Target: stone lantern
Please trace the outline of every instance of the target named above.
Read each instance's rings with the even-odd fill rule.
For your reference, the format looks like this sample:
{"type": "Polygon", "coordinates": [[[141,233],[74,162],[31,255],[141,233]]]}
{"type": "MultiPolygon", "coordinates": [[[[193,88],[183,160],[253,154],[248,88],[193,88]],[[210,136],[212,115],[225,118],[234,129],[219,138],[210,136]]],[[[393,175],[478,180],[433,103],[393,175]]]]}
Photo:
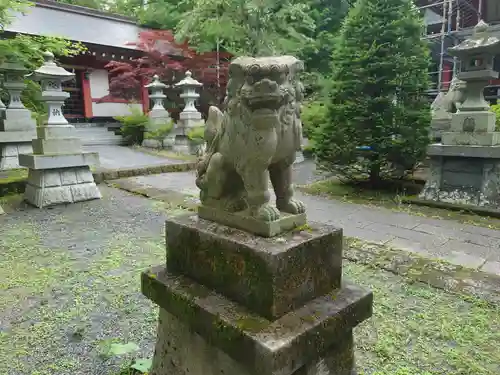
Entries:
{"type": "MultiPolygon", "coordinates": [[[[170,115],[164,106],[164,101],[166,96],[163,92],[169,86],[161,82],[158,75],[154,75],[153,80],[151,83],[145,86],[151,93],[150,97],[153,101],[153,106],[149,114],[149,121],[146,127],[146,132],[153,132],[157,130],[162,126],[164,126],[171,121],[170,115]]],[[[145,147],[151,147],[158,148],[160,141],[155,139],[149,139],[145,137],[142,145],[145,147]]]]}
{"type": "Polygon", "coordinates": [[[452,115],[451,131],[443,134],[442,144],[479,145],[490,146],[500,144],[500,133],[495,133],[495,114],[490,111],[490,105],[484,98],[484,90],[490,80],[498,78],[498,72],[494,71],[494,58],[496,53],[500,52],[500,38],[490,35],[488,26],[484,21],[480,21],[475,27],[473,36],[456,46],[449,49],[449,54],[458,58],[461,62],[461,67],[458,78],[466,83],[466,89],[464,93],[464,100],[458,112],[452,115]]]}
{"type": "Polygon", "coordinates": [[[36,136],[36,120],[32,118],[32,113],[23,104],[21,100],[21,94],[26,87],[25,80],[25,75],[28,71],[22,64],[11,61],[0,64],[0,72],[4,77],[4,81],[3,86],[8,93],[10,98],[10,102],[7,108],[2,102],[0,108],[2,112],[2,123],[0,127],[0,170],[19,168],[18,155],[24,153],[28,153],[32,152],[32,147],[31,142],[36,136]]]}
{"type": "Polygon", "coordinates": [[[192,73],[188,70],[185,74],[185,78],[179,82],[174,85],[182,89],[180,96],[185,102],[185,106],[183,110],[180,114],[180,121],[182,126],[186,129],[198,126],[202,126],[203,124],[201,113],[197,110],[195,106],[195,101],[201,96],[195,91],[203,85],[203,84],[192,78],[192,73]]]}
{"type": "Polygon", "coordinates": [[[489,27],[484,21],[480,21],[475,28],[473,36],[447,51],[460,59],[461,67],[458,78],[466,83],[463,95],[464,99],[457,112],[452,114],[450,131],[442,133],[442,144],[433,144],[427,149],[430,160],[430,173],[420,198],[437,202],[484,207],[491,210],[500,210],[500,140],[500,133],[495,131],[495,114],[491,112],[489,103],[485,100],[483,92],[490,80],[498,78],[498,72],[494,71],[494,55],[500,52],[500,39],[489,32],[489,27]]]}
{"type": "Polygon", "coordinates": [[[101,198],[101,195],[95,183],[89,166],[99,163],[98,153],[83,153],[81,141],[76,135],[76,130],[73,125],[69,124],[62,112],[62,107],[69,94],[62,90],[62,83],[73,78],[74,74],[69,72],[55,64],[53,54],[45,51],[44,55],[45,63],[30,76],[34,80],[41,82],[42,90],[41,100],[46,104],[48,112],[48,121],[37,129],[37,139],[33,139],[33,154],[23,154],[19,156],[19,161],[22,166],[29,168],[29,175],[24,197],[27,202],[38,207],[43,207],[56,204],[77,202],[101,198]]]}
{"type": "Polygon", "coordinates": [[[201,87],[203,84],[192,78],[192,72],[186,71],[184,79],[174,85],[174,86],[182,89],[180,96],[185,102],[184,110],[180,114],[179,121],[174,132],[175,136],[174,150],[180,152],[194,154],[199,146],[189,142],[187,135],[192,128],[203,126],[204,124],[201,113],[195,108],[195,101],[201,96],[197,93],[197,89],[201,87]]]}

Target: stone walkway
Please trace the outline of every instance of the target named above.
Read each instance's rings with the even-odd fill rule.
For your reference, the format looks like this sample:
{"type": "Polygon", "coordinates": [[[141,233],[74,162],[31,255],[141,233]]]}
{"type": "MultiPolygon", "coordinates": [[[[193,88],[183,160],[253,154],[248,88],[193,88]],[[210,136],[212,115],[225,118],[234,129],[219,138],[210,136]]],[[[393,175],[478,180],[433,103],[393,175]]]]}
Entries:
{"type": "Polygon", "coordinates": [[[141,152],[128,147],[113,145],[96,145],[94,146],[84,146],[84,151],[89,152],[98,152],[100,160],[100,168],[107,169],[136,168],[167,164],[174,164],[185,163],[185,161],[166,158],[166,157],[152,155],[141,152]]]}
{"type": "MultiPolygon", "coordinates": [[[[345,236],[357,238],[366,241],[381,243],[391,247],[417,253],[427,257],[445,260],[452,263],[500,275],[500,231],[476,226],[463,224],[449,220],[442,220],[416,216],[383,208],[371,207],[308,195],[296,192],[297,197],[307,205],[308,218],[312,221],[322,222],[343,228],[345,236]]],[[[193,172],[183,172],[127,178],[128,182],[140,186],[175,191],[190,195],[198,195],[198,190],[194,184],[195,176],[193,172]]],[[[318,178],[311,167],[304,162],[296,166],[295,181],[299,184],[309,183],[318,178]]]]}

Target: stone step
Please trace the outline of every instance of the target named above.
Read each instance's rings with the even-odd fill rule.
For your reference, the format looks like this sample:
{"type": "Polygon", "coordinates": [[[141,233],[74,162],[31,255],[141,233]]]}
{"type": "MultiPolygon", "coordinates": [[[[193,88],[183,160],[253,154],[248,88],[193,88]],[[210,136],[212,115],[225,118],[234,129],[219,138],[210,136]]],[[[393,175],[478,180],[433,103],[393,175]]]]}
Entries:
{"type": "Polygon", "coordinates": [[[107,128],[108,126],[113,127],[111,123],[73,123],[74,127],[78,129],[100,128],[107,128]]]}
{"type": "Polygon", "coordinates": [[[82,142],[84,146],[100,145],[122,145],[124,144],[124,140],[120,137],[119,138],[105,139],[82,139],[82,142]]]}

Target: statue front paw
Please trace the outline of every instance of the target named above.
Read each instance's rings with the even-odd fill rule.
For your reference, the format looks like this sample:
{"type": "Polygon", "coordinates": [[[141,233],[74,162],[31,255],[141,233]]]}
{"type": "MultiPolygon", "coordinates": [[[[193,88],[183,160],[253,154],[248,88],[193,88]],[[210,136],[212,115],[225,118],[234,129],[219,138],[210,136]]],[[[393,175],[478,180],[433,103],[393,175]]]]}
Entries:
{"type": "Polygon", "coordinates": [[[305,212],[305,207],[304,203],[298,200],[292,199],[291,199],[287,201],[277,201],[277,206],[279,210],[287,213],[294,214],[300,214],[305,212]]]}
{"type": "Polygon", "coordinates": [[[280,211],[275,207],[269,204],[266,204],[259,208],[257,212],[256,218],[263,221],[267,222],[274,221],[278,220],[280,217],[280,211]]]}

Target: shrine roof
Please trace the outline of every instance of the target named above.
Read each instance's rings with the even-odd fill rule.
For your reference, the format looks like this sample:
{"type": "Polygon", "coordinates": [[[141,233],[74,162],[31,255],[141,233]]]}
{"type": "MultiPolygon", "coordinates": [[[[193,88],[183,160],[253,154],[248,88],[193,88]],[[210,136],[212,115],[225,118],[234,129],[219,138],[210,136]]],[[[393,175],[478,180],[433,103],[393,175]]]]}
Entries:
{"type": "Polygon", "coordinates": [[[104,46],[136,50],[135,46],[126,45],[127,43],[137,41],[139,32],[149,30],[138,26],[132,18],[100,11],[84,7],[60,3],[50,0],[38,1],[24,13],[15,13],[12,17],[12,23],[4,29],[8,32],[35,35],[58,36],[74,41],[104,46]]]}

